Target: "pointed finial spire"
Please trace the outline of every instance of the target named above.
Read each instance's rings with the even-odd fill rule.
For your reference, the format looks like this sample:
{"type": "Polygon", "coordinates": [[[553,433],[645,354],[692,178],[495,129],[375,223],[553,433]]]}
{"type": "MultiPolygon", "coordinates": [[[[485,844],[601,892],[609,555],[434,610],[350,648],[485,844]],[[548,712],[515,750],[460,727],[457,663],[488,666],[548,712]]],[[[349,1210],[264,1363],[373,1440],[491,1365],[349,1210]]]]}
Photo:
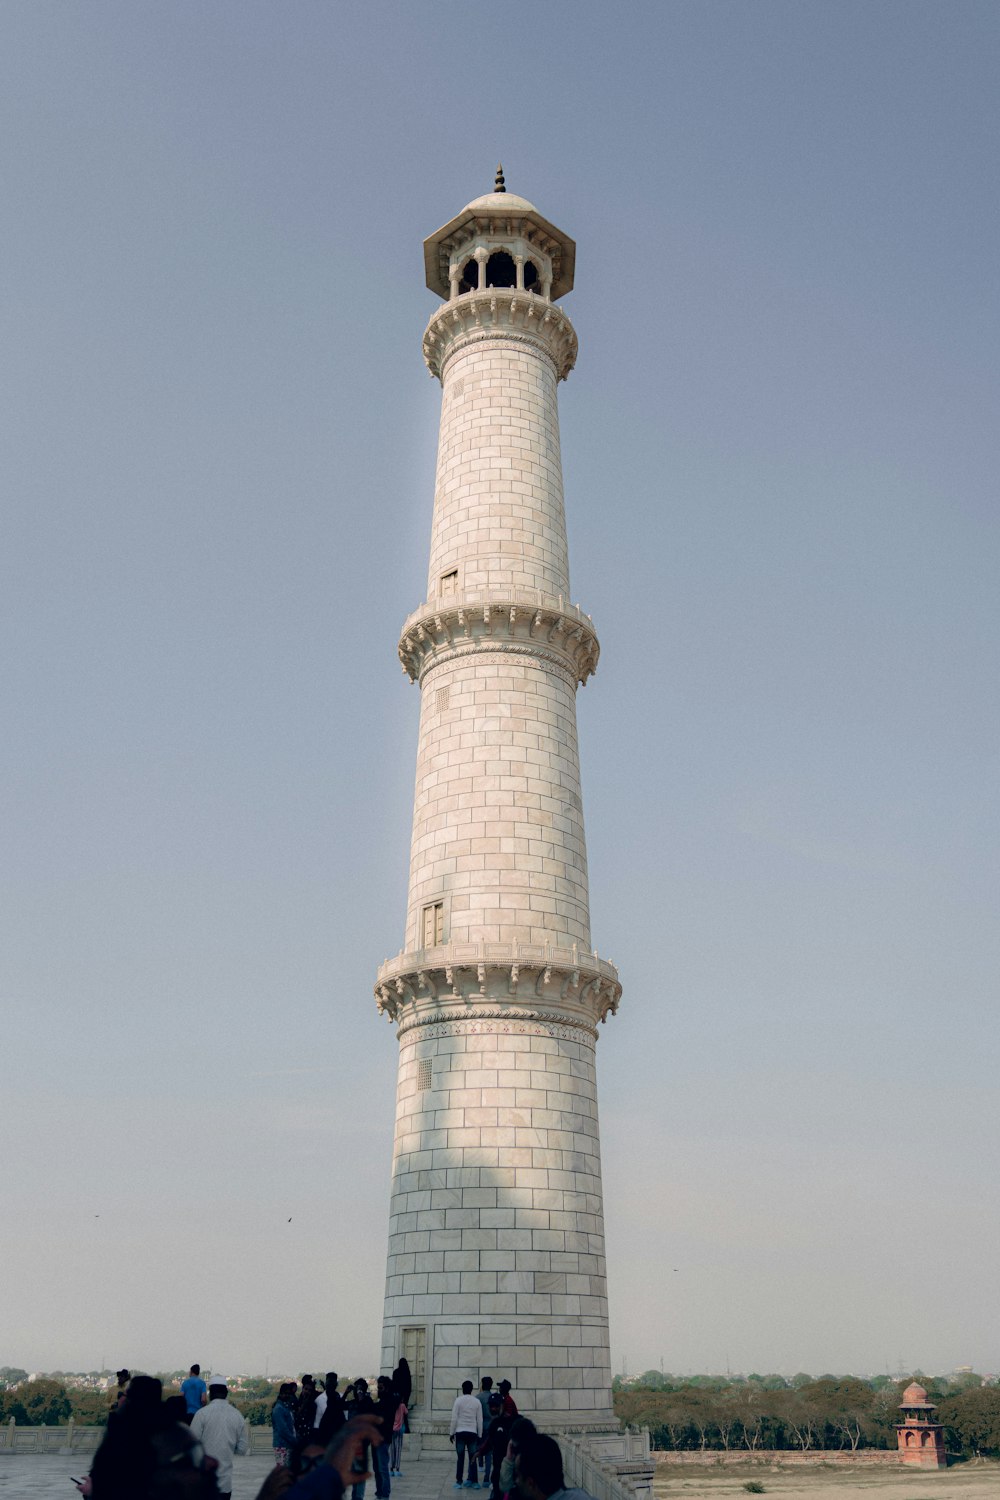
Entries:
{"type": "Polygon", "coordinates": [[[505,193],[506,191],[504,174],[503,173],[502,164],[498,164],[496,173],[494,191],[497,193],[505,193]]]}

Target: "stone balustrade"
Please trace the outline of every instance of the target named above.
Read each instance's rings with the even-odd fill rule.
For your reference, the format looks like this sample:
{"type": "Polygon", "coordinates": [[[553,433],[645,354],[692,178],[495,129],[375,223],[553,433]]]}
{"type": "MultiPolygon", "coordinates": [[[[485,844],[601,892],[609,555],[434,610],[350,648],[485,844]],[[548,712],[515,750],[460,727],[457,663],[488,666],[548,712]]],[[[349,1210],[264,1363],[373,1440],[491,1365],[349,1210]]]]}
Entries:
{"type": "Polygon", "coordinates": [[[402,668],[412,681],[420,681],[426,669],[443,659],[474,651],[530,652],[534,656],[549,659],[569,670],[573,679],[584,685],[597,668],[600,649],[591,618],[575,605],[567,605],[561,596],[546,595],[542,591],[501,588],[469,590],[444,596],[424,604],[406,619],[397,648],[402,668]]]}
{"type": "Polygon", "coordinates": [[[650,1435],[647,1429],[622,1429],[600,1433],[559,1434],[558,1439],[562,1452],[567,1488],[582,1488],[597,1500],[652,1500],[654,1466],[650,1449],[650,1435]]]}
{"type": "Polygon", "coordinates": [[[398,954],[380,965],[375,994],[379,1010],[401,1024],[436,1024],[444,1017],[453,1019],[467,1014],[476,1020],[544,1021],[593,1030],[595,1023],[617,1012],[622,987],[614,964],[574,944],[565,946],[547,943],[455,943],[398,954]]]}
{"type": "Polygon", "coordinates": [[[568,316],[560,309],[537,295],[521,290],[491,287],[469,293],[446,303],[432,314],[424,334],[423,349],[425,363],[434,376],[443,378],[449,359],[473,343],[503,337],[509,345],[518,342],[531,345],[551,360],[557,379],[564,380],[574,367],[578,350],[577,336],[568,316]]]}
{"type": "Polygon", "coordinates": [[[588,952],[577,944],[565,946],[546,943],[470,943],[445,944],[408,953],[401,952],[394,958],[384,960],[378,970],[378,983],[389,983],[398,975],[415,967],[434,968],[477,966],[481,964],[505,966],[518,964],[526,968],[553,966],[593,970],[612,982],[618,982],[618,970],[610,960],[602,960],[596,952],[588,952]]]}
{"type": "MultiPolygon", "coordinates": [[[[19,1456],[33,1454],[91,1454],[96,1450],[105,1435],[106,1427],[102,1426],[76,1423],[72,1418],[64,1425],[53,1426],[17,1425],[12,1417],[8,1422],[0,1425],[0,1454],[15,1454],[19,1456]]],[[[271,1426],[269,1422],[262,1425],[248,1427],[250,1442],[250,1455],[266,1455],[273,1451],[271,1426]]]]}

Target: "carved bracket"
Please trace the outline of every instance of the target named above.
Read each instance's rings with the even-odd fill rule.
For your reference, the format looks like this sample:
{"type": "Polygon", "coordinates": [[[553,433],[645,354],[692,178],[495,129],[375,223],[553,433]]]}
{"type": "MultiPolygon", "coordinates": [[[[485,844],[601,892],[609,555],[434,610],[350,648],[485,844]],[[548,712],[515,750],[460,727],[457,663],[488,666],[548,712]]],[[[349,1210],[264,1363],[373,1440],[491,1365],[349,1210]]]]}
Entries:
{"type": "Polygon", "coordinates": [[[449,357],[459,348],[472,341],[500,337],[531,345],[550,360],[559,380],[564,380],[574,366],[578,349],[577,336],[569,319],[561,308],[542,302],[530,293],[513,289],[490,288],[480,292],[470,292],[438,309],[431,317],[424,335],[423,350],[425,361],[432,374],[441,378],[449,357]]]}
{"type": "MultiPolygon", "coordinates": [[[[518,1016],[528,1007],[547,1005],[565,1025],[578,1026],[596,1035],[596,1025],[616,1013],[622,991],[615,966],[595,955],[572,949],[533,953],[529,946],[507,945],[507,952],[485,951],[481,948],[458,960],[447,946],[399,956],[383,965],[375,989],[377,1008],[402,1026],[460,1005],[462,1014],[479,1015],[484,1005],[500,1007],[496,1014],[518,1016]]],[[[504,945],[486,945],[495,951],[504,945]]]]}
{"type": "Polygon", "coordinates": [[[406,620],[398,648],[402,668],[412,681],[419,681],[429,667],[450,656],[477,651],[524,652],[549,659],[566,669],[584,686],[596,669],[601,649],[591,619],[575,607],[554,599],[539,604],[532,598],[524,609],[524,600],[499,592],[489,597],[462,595],[423,606],[406,620]]]}

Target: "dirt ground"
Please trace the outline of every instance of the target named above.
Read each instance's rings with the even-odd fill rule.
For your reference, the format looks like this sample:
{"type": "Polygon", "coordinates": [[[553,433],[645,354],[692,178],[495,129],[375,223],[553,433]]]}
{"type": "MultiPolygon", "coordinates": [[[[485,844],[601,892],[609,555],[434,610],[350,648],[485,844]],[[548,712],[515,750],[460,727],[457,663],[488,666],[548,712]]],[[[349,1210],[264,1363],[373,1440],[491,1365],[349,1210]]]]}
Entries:
{"type": "Polygon", "coordinates": [[[658,1500],[749,1500],[743,1487],[749,1480],[761,1483],[770,1500],[865,1500],[997,1500],[1000,1489],[1000,1463],[979,1461],[963,1463],[937,1472],[876,1466],[853,1469],[821,1465],[776,1467],[743,1462],[697,1469],[658,1465],[653,1485],[658,1500]]]}

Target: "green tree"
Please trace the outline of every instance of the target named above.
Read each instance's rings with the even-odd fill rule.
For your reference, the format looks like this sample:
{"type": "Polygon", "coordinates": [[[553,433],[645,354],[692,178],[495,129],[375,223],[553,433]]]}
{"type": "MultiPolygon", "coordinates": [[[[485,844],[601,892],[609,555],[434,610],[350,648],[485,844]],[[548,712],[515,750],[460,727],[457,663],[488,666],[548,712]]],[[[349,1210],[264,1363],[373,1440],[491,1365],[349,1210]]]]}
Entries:
{"type": "Polygon", "coordinates": [[[959,1447],[966,1454],[994,1457],[1000,1456],[1000,1389],[994,1386],[984,1386],[965,1390],[940,1402],[939,1417],[946,1429],[946,1447],[959,1447]]]}
{"type": "Polygon", "coordinates": [[[8,1421],[12,1415],[18,1425],[55,1426],[67,1421],[71,1412],[71,1405],[65,1389],[61,1384],[49,1379],[22,1382],[15,1390],[4,1392],[0,1398],[0,1418],[8,1421]]]}
{"type": "Polygon", "coordinates": [[[242,1386],[242,1393],[249,1398],[275,1401],[281,1382],[274,1382],[264,1377],[253,1377],[245,1380],[242,1386]]]}
{"type": "Polygon", "coordinates": [[[840,1439],[836,1446],[848,1446],[855,1452],[870,1429],[870,1416],[874,1392],[867,1383],[854,1377],[839,1378],[827,1376],[802,1389],[802,1398],[824,1418],[826,1426],[840,1439]]]}
{"type": "Polygon", "coordinates": [[[90,1390],[72,1390],[68,1393],[71,1404],[71,1415],[78,1424],[93,1426],[106,1426],[111,1400],[110,1393],[106,1391],[90,1390]]]}

